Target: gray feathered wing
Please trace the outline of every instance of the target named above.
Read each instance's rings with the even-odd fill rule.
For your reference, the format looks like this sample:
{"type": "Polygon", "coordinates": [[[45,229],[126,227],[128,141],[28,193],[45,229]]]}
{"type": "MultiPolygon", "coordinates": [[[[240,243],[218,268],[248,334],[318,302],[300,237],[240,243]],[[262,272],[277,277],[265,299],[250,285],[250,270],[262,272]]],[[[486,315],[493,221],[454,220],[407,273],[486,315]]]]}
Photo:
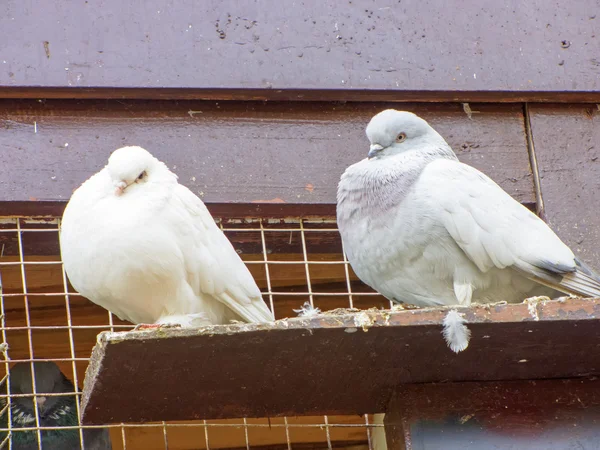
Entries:
{"type": "Polygon", "coordinates": [[[452,160],[437,160],[426,167],[421,178],[425,185],[435,189],[434,204],[438,207],[443,225],[458,245],[476,266],[484,273],[493,267],[502,269],[510,267],[532,280],[566,294],[593,297],[600,297],[600,278],[575,257],[573,253],[542,220],[511,197],[488,177],[470,166],[452,160]]]}

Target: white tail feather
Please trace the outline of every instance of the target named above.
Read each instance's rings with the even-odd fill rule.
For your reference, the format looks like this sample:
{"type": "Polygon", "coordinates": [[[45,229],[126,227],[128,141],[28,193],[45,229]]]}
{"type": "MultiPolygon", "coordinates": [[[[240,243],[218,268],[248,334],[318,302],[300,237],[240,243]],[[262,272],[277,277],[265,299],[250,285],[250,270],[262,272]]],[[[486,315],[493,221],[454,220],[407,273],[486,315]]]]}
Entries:
{"type": "Polygon", "coordinates": [[[458,353],[466,349],[469,343],[471,333],[465,324],[467,322],[462,315],[457,312],[457,310],[450,310],[446,315],[443,321],[443,335],[450,349],[456,353],[458,353]]]}

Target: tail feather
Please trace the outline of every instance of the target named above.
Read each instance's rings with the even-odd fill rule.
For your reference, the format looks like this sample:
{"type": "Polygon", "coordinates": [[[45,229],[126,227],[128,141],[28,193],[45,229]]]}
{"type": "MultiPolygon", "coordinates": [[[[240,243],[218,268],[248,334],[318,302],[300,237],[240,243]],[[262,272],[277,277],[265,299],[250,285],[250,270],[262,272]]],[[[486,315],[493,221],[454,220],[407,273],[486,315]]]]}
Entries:
{"type": "Polygon", "coordinates": [[[564,290],[559,287],[561,286],[565,287],[570,291],[565,293],[585,296],[588,297],[600,297],[600,281],[594,277],[582,271],[577,270],[577,271],[571,273],[565,274],[560,282],[560,286],[555,288],[564,292],[564,290]]]}
{"type": "Polygon", "coordinates": [[[450,310],[446,315],[443,321],[443,335],[449,348],[456,353],[463,351],[468,347],[471,333],[465,324],[467,322],[462,315],[457,312],[457,310],[450,310]]]}
{"type": "Polygon", "coordinates": [[[227,292],[223,292],[220,296],[226,305],[230,308],[244,320],[251,323],[262,323],[274,321],[274,316],[273,314],[264,302],[261,297],[257,298],[253,298],[250,302],[241,303],[230,296],[227,292]]]}
{"type": "Polygon", "coordinates": [[[541,262],[535,265],[527,264],[521,264],[514,267],[529,279],[563,293],[570,295],[588,297],[600,297],[600,276],[593,271],[579,259],[575,258],[575,264],[570,267],[567,267],[546,261],[541,262]]]}

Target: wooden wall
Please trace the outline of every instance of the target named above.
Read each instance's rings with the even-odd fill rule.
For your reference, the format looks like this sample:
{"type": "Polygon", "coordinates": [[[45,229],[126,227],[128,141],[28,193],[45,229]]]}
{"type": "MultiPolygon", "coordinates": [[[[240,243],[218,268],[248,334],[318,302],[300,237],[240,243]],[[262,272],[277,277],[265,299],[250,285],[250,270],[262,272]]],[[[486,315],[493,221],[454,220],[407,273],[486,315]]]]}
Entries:
{"type": "Polygon", "coordinates": [[[134,0],[124,4],[117,0],[69,3],[61,2],[6,0],[0,23],[0,42],[6,43],[0,61],[0,93],[8,97],[160,98],[306,100],[390,100],[527,101],[546,100],[595,101],[599,100],[597,1],[585,0],[567,3],[556,0],[506,1],[502,2],[467,0],[458,5],[430,0],[404,0],[397,2],[366,0],[303,2],[212,0],[199,3],[192,0],[134,0]]]}
{"type": "Polygon", "coordinates": [[[403,108],[421,114],[447,139],[462,160],[485,172],[519,201],[542,212],[558,234],[590,264],[600,267],[600,256],[594,243],[600,229],[600,221],[596,214],[598,148],[600,108],[593,104],[470,104],[470,118],[460,103],[313,103],[113,100],[107,101],[57,100],[5,100],[0,103],[0,120],[4,126],[0,138],[0,158],[8,163],[0,165],[0,213],[4,215],[23,214],[60,214],[73,189],[104,165],[112,150],[124,145],[142,145],[166,162],[183,183],[204,199],[216,217],[270,216],[334,216],[336,184],[345,167],[363,158],[368,148],[364,128],[372,114],[389,107],[403,108]],[[533,173],[530,163],[532,159],[537,164],[533,173]]]}

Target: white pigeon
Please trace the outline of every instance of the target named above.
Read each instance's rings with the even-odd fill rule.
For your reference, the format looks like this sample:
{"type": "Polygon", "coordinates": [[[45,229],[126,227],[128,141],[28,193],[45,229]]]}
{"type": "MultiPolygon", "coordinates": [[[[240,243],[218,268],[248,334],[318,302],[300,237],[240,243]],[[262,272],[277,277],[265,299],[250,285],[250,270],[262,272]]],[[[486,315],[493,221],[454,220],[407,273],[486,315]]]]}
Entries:
{"type": "Polygon", "coordinates": [[[177,176],[142,147],[122,147],[113,152],[104,168],[85,182],[73,194],[65,210],[61,225],[61,251],[65,269],[71,283],[79,293],[123,319],[136,324],[176,324],[186,327],[228,323],[231,319],[251,322],[273,321],[273,315],[264,302],[255,281],[227,238],[215,223],[203,202],[187,188],[177,182],[177,176]]]}
{"type": "MultiPolygon", "coordinates": [[[[347,258],[360,279],[392,301],[425,306],[458,305],[468,306],[472,303],[519,302],[530,296],[558,297],[561,293],[593,297],[600,296],[600,279],[580,261],[543,221],[511,197],[487,176],[474,168],[460,162],[446,141],[424,120],[409,112],[386,110],[373,117],[365,130],[371,145],[367,158],[347,168],[339,183],[337,199],[337,220],[347,258]]],[[[468,345],[469,333],[460,314],[453,311],[446,316],[444,334],[453,351],[461,351],[468,345]]]]}

